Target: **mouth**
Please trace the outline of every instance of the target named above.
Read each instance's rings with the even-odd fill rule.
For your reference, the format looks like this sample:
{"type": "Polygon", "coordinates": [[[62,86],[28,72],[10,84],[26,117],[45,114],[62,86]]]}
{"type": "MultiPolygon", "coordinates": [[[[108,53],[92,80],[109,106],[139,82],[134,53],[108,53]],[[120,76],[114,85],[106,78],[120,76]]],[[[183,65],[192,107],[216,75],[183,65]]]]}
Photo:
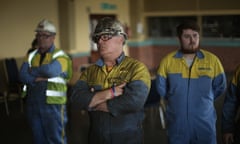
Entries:
{"type": "Polygon", "coordinates": [[[195,45],[195,44],[192,43],[188,46],[192,49],[194,49],[195,45]]]}
{"type": "Polygon", "coordinates": [[[100,50],[103,50],[107,48],[104,46],[98,46],[99,51],[100,50]]]}

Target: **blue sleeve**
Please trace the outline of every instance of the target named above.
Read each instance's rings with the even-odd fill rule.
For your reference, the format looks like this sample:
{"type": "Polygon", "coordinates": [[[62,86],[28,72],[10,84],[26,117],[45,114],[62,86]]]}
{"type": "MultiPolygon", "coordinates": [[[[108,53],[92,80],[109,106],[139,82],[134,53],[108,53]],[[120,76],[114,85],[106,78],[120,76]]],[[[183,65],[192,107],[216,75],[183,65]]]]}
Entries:
{"type": "Polygon", "coordinates": [[[227,84],[226,85],[227,81],[226,83],[226,77],[224,73],[219,74],[216,78],[215,77],[213,81],[213,85],[214,97],[215,99],[223,94],[226,90],[227,84]]]}
{"type": "Polygon", "coordinates": [[[125,86],[123,95],[120,96],[113,99],[108,100],[107,102],[108,108],[111,114],[115,116],[123,114],[131,113],[136,112],[140,110],[144,107],[145,102],[148,96],[149,90],[148,86],[142,81],[138,80],[137,80],[129,83],[125,86]]]}
{"type": "Polygon", "coordinates": [[[41,65],[40,67],[33,67],[31,70],[31,74],[37,77],[44,77],[49,78],[59,76],[64,76],[62,77],[67,76],[65,75],[67,74],[62,72],[61,64],[56,60],[54,60],[54,61],[48,64],[41,65]]]}
{"type": "Polygon", "coordinates": [[[35,80],[35,77],[32,75],[31,74],[29,71],[29,64],[26,62],[24,62],[21,67],[19,73],[19,77],[21,82],[25,84],[33,84],[35,80]]]}
{"type": "Polygon", "coordinates": [[[234,123],[237,112],[238,107],[239,103],[238,101],[239,93],[237,87],[232,82],[229,86],[229,88],[225,97],[222,112],[222,129],[223,133],[233,133],[234,131],[234,127],[235,127],[234,123]]]}
{"type": "Polygon", "coordinates": [[[70,100],[74,108],[79,109],[83,109],[87,110],[89,109],[89,105],[92,99],[95,94],[94,92],[91,92],[89,87],[87,83],[83,81],[79,80],[78,80],[71,90],[70,95],[70,100]]]}
{"type": "Polygon", "coordinates": [[[157,75],[156,78],[156,89],[158,93],[161,97],[165,97],[167,94],[167,82],[166,78],[163,77],[159,75],[157,75]]]}

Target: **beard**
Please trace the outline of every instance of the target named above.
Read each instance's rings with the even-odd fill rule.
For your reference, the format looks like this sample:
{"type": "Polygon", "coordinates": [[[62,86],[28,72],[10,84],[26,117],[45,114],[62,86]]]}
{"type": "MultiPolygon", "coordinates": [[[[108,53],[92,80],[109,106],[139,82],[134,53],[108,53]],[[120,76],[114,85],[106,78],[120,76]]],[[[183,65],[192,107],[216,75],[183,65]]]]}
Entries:
{"type": "Polygon", "coordinates": [[[189,49],[183,48],[183,46],[181,46],[181,52],[185,54],[195,54],[198,50],[199,52],[200,47],[199,49],[199,46],[195,48],[191,47],[193,48],[189,49]]]}

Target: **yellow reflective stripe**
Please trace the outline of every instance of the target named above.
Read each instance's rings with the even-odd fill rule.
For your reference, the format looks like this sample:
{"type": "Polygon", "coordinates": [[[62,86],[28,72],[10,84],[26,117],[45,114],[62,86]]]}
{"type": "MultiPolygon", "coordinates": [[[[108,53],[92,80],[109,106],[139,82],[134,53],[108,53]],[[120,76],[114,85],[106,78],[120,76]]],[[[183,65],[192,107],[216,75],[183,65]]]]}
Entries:
{"type": "Polygon", "coordinates": [[[48,98],[47,96],[46,103],[49,104],[66,104],[67,100],[67,98],[65,97],[59,97],[49,96],[48,98]]]}
{"type": "Polygon", "coordinates": [[[66,82],[63,78],[59,77],[53,77],[55,78],[50,78],[49,77],[48,82],[59,83],[66,84],[66,82]]]}
{"type": "Polygon", "coordinates": [[[57,97],[61,97],[66,96],[67,93],[65,92],[61,92],[53,90],[47,90],[46,93],[47,96],[57,97]]]}

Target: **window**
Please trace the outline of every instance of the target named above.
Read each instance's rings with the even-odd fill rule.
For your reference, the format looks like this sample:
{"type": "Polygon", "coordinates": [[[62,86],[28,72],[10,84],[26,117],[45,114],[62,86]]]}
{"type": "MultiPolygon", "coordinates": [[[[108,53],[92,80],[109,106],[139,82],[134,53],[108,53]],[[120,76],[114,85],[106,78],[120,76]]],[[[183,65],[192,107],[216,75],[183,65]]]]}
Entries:
{"type": "Polygon", "coordinates": [[[239,28],[240,22],[240,15],[225,15],[223,16],[203,16],[202,19],[202,25],[203,37],[216,38],[222,37],[223,38],[240,38],[240,26],[239,28]]]}
{"type": "Polygon", "coordinates": [[[148,35],[150,38],[167,37],[176,37],[176,29],[177,25],[184,21],[185,20],[197,20],[197,18],[193,16],[177,16],[175,17],[150,17],[147,19],[148,27],[148,35]]]}
{"type": "MultiPolygon", "coordinates": [[[[201,24],[202,36],[204,38],[240,38],[240,15],[211,15],[209,16],[201,16],[202,18],[202,26],[201,24]]],[[[183,21],[188,19],[197,21],[197,16],[168,16],[170,17],[164,16],[161,17],[159,16],[155,17],[149,17],[147,18],[148,32],[148,37],[151,38],[155,38],[164,37],[169,38],[176,37],[176,26],[183,21]]]]}

